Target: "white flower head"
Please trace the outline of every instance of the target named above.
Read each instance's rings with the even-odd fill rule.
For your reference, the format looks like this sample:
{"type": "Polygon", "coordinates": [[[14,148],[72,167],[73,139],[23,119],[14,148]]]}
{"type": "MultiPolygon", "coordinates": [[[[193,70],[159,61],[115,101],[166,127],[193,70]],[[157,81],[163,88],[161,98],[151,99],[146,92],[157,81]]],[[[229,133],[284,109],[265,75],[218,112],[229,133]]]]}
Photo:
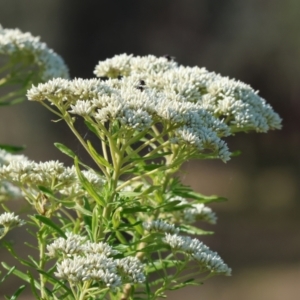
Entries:
{"type": "Polygon", "coordinates": [[[172,234],[166,233],[165,236],[165,242],[170,245],[171,248],[175,251],[180,251],[185,253],[198,262],[202,268],[216,274],[223,274],[227,276],[231,276],[231,269],[228,267],[217,253],[212,251],[205,245],[197,239],[192,239],[187,236],[180,236],[176,234],[172,234]]]}
{"type": "Polygon", "coordinates": [[[179,228],[176,228],[174,224],[170,224],[160,219],[158,220],[154,220],[150,222],[144,222],[143,225],[144,229],[150,232],[154,231],[154,232],[173,233],[179,233],[179,228]]]}
{"type": "Polygon", "coordinates": [[[48,251],[47,255],[51,257],[55,257],[63,255],[64,256],[70,256],[77,255],[81,254],[84,250],[84,245],[83,245],[86,240],[86,238],[76,234],[69,232],[66,233],[67,238],[60,237],[53,242],[49,245],[47,245],[47,249],[48,251]]]}
{"type": "Polygon", "coordinates": [[[138,258],[129,256],[122,259],[118,259],[117,262],[117,267],[121,273],[122,276],[126,278],[124,279],[128,281],[131,283],[143,283],[146,279],[144,272],[144,266],[140,261],[138,258]]]}
{"type": "Polygon", "coordinates": [[[64,62],[62,58],[51,49],[47,47],[46,43],[40,42],[40,37],[33,37],[29,32],[24,33],[17,29],[5,29],[0,26],[0,54],[7,56],[19,62],[24,63],[24,65],[28,64],[32,67],[37,68],[40,75],[42,81],[46,81],[50,79],[60,77],[65,78],[69,77],[68,69],[64,62]]]}
{"type": "Polygon", "coordinates": [[[0,225],[2,225],[4,227],[11,228],[24,225],[26,223],[25,221],[20,219],[19,216],[17,216],[13,213],[6,212],[0,215],[0,225]]]}

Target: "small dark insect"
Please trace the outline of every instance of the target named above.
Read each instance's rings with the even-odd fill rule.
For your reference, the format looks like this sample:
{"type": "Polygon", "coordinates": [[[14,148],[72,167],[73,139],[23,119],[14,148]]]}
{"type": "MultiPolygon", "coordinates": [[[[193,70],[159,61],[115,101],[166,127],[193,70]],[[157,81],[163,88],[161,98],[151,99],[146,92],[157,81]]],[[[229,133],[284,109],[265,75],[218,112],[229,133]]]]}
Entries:
{"type": "Polygon", "coordinates": [[[175,59],[175,57],[168,54],[162,56],[167,59],[169,61],[174,61],[175,59]]]}
{"type": "Polygon", "coordinates": [[[141,91],[143,91],[145,87],[146,84],[144,80],[140,80],[138,85],[135,87],[141,91]]]}
{"type": "Polygon", "coordinates": [[[124,77],[122,75],[118,75],[117,78],[119,80],[120,80],[124,77]]]}

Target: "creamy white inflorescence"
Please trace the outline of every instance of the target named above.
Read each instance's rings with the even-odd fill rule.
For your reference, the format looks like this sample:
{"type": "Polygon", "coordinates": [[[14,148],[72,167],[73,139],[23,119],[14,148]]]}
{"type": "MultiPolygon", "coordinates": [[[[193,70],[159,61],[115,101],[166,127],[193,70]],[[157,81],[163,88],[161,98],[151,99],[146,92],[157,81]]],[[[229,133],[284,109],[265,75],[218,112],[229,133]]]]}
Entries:
{"type": "Polygon", "coordinates": [[[170,245],[171,248],[175,251],[179,251],[183,252],[188,255],[199,263],[203,269],[215,273],[223,274],[227,276],[231,276],[231,269],[228,267],[217,253],[212,251],[205,245],[196,238],[192,239],[187,236],[180,236],[176,234],[172,234],[166,233],[165,236],[165,242],[170,245]]]}
{"type": "Polygon", "coordinates": [[[68,69],[62,58],[51,49],[44,43],[40,42],[40,38],[32,36],[29,32],[24,33],[17,29],[4,29],[0,24],[0,55],[8,56],[13,61],[18,63],[20,62],[28,66],[36,67],[40,75],[42,81],[46,81],[50,79],[60,77],[65,78],[69,78],[69,74],[68,69]]]}
{"type": "MultiPolygon", "coordinates": [[[[0,179],[22,186],[24,188],[38,189],[37,187],[41,185],[61,194],[70,197],[75,197],[78,195],[88,194],[82,189],[82,185],[78,177],[74,166],[72,167],[66,167],[64,164],[57,161],[50,161],[37,163],[26,159],[22,160],[20,157],[16,156],[16,160],[13,160],[14,155],[10,159],[10,163],[6,165],[0,166],[0,179]]],[[[93,184],[95,188],[102,188],[104,181],[104,179],[93,171],[82,171],[83,176],[91,183],[93,184]]]]}
{"type": "Polygon", "coordinates": [[[81,116],[103,130],[103,123],[118,121],[120,128],[120,136],[126,131],[151,132],[153,125],[158,125],[169,141],[170,145],[184,147],[186,158],[209,152],[225,161],[230,160],[230,154],[226,142],[221,139],[239,131],[248,131],[252,130],[263,132],[281,127],[281,119],[265,101],[250,86],[204,69],[180,66],[172,60],[164,57],[158,58],[153,56],[137,57],[123,54],[99,63],[95,70],[95,74],[100,77],[111,77],[105,81],[94,79],[89,80],[77,79],[72,81],[60,79],[55,79],[31,88],[27,94],[29,100],[42,101],[46,99],[56,106],[62,112],[67,109],[69,113],[81,116]]]}
{"type": "Polygon", "coordinates": [[[47,246],[48,256],[53,257],[62,257],[62,260],[58,262],[56,276],[67,280],[71,282],[79,282],[91,280],[95,280],[103,282],[105,286],[113,289],[127,283],[141,283],[145,281],[144,266],[136,257],[127,257],[120,259],[115,259],[109,256],[119,255],[119,251],[113,249],[111,246],[104,242],[97,243],[89,241],[85,238],[73,233],[68,232],[66,235],[66,239],[62,237],[58,238],[54,242],[47,246]]]}
{"type": "Polygon", "coordinates": [[[144,222],[143,225],[144,229],[150,232],[154,231],[154,232],[173,233],[179,233],[179,228],[176,228],[174,224],[170,224],[160,219],[158,220],[154,220],[150,222],[144,222]]]}
{"type": "Polygon", "coordinates": [[[168,57],[161,57],[157,58],[151,55],[143,57],[122,54],[98,63],[94,72],[96,76],[101,77],[106,76],[110,77],[123,76],[128,76],[137,79],[143,80],[146,86],[165,93],[173,98],[178,97],[179,101],[196,103],[200,107],[210,112],[218,118],[223,119],[226,124],[228,124],[233,132],[238,131],[254,130],[260,132],[266,132],[271,129],[277,129],[281,128],[281,119],[265,101],[248,85],[239,81],[208,71],[204,68],[180,66],[168,57]]]}
{"type": "Polygon", "coordinates": [[[14,213],[6,212],[0,215],[0,225],[5,226],[3,227],[13,228],[11,227],[21,226],[25,224],[26,223],[25,221],[20,219],[18,215],[17,217],[14,213]]]}
{"type": "MultiPolygon", "coordinates": [[[[16,199],[22,197],[22,193],[20,189],[9,182],[5,180],[0,180],[0,201],[3,201],[12,199],[16,199]]],[[[28,159],[24,155],[20,155],[12,154],[2,149],[0,149],[0,168],[5,165],[8,165],[10,162],[15,161],[27,161],[28,159]]]]}

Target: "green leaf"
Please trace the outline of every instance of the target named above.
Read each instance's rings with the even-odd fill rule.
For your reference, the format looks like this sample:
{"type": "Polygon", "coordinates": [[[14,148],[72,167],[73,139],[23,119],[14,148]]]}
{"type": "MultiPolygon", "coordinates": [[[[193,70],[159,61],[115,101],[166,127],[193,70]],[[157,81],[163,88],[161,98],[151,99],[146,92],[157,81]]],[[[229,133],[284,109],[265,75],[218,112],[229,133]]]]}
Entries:
{"type": "Polygon", "coordinates": [[[37,214],[33,216],[35,217],[35,218],[41,222],[49,227],[50,227],[56,231],[59,235],[65,238],[67,238],[63,230],[54,223],[48,218],[42,215],[39,215],[37,214]]]}
{"type": "Polygon", "coordinates": [[[143,161],[159,158],[164,157],[168,155],[172,154],[172,152],[161,152],[163,153],[159,153],[144,157],[136,157],[130,158],[130,161],[143,161]]]}
{"type": "Polygon", "coordinates": [[[3,242],[4,245],[11,255],[24,265],[32,268],[35,268],[35,265],[31,263],[31,262],[21,258],[16,254],[13,248],[9,243],[5,242],[3,242]]]}
{"type": "Polygon", "coordinates": [[[103,157],[94,149],[90,141],[87,141],[88,148],[90,152],[91,155],[97,163],[103,166],[107,167],[111,169],[113,169],[113,166],[103,157]]]}
{"type": "Polygon", "coordinates": [[[11,274],[12,274],[15,269],[15,266],[14,266],[10,268],[6,274],[0,281],[0,283],[3,283],[7,277],[11,274]]]}
{"type": "Polygon", "coordinates": [[[177,284],[168,288],[167,290],[177,290],[184,287],[192,285],[199,285],[199,283],[193,281],[196,280],[192,278],[182,283],[177,284]]]}
{"type": "Polygon", "coordinates": [[[180,228],[181,232],[194,235],[211,235],[215,232],[210,231],[206,231],[191,225],[181,225],[180,228]]]}
{"type": "Polygon", "coordinates": [[[82,206],[77,203],[73,206],[74,210],[75,210],[81,213],[85,216],[92,216],[92,212],[91,211],[86,209],[82,206]]]}
{"type": "Polygon", "coordinates": [[[76,155],[73,151],[64,145],[60,143],[54,143],[55,147],[59,149],[61,152],[74,159],[76,155]]]}
{"type": "Polygon", "coordinates": [[[191,189],[185,188],[181,188],[183,189],[177,189],[173,190],[173,193],[178,196],[180,196],[186,198],[194,199],[201,203],[222,202],[227,200],[227,199],[223,197],[215,196],[217,195],[206,196],[202,194],[195,192],[191,189]]]}
{"type": "Polygon", "coordinates": [[[97,130],[94,125],[86,120],[84,120],[84,122],[88,129],[92,132],[98,137],[99,137],[97,130]]]}
{"type": "Polygon", "coordinates": [[[91,224],[92,228],[93,238],[94,241],[97,241],[97,237],[99,225],[99,215],[98,208],[96,205],[93,210],[92,216],[92,220],[91,224]]]}
{"type": "Polygon", "coordinates": [[[97,204],[104,207],[105,205],[104,199],[100,196],[94,188],[92,184],[88,181],[82,173],[79,167],[79,164],[78,159],[75,155],[75,166],[77,174],[77,175],[85,190],[93,197],[97,204]]]}
{"type": "Polygon", "coordinates": [[[57,284],[61,287],[71,295],[72,293],[72,291],[62,282],[56,278],[50,275],[49,272],[46,272],[42,270],[38,269],[36,270],[41,274],[43,274],[46,278],[47,276],[48,281],[53,284],[57,284]]]}
{"type": "Polygon", "coordinates": [[[31,288],[31,290],[36,299],[39,299],[39,294],[38,292],[39,288],[37,288],[35,284],[35,280],[32,275],[31,273],[27,272],[27,273],[29,280],[31,288]]]}
{"type": "MultiPolygon", "coordinates": [[[[26,282],[30,283],[31,281],[31,280],[29,275],[22,272],[18,270],[14,269],[12,272],[14,275],[20,278],[26,282]]],[[[12,268],[5,263],[3,262],[1,263],[2,265],[6,270],[10,270],[12,268]]],[[[35,279],[33,282],[35,287],[39,290],[40,290],[40,285],[35,279]]]]}
{"type": "Polygon", "coordinates": [[[173,211],[176,206],[182,202],[183,201],[177,200],[173,201],[171,201],[162,205],[159,206],[154,209],[159,209],[163,208],[165,212],[166,211],[173,211]]]}
{"type": "Polygon", "coordinates": [[[2,149],[10,153],[14,153],[22,151],[27,147],[23,146],[16,146],[10,145],[0,144],[0,149],[2,149]]]}
{"type": "MultiPolygon", "coordinates": [[[[84,214],[83,217],[84,222],[90,229],[92,224],[92,219],[90,215],[84,214]]],[[[83,196],[84,206],[83,208],[87,211],[91,212],[91,208],[88,200],[85,196],[84,198],[83,196]]]]}
{"type": "Polygon", "coordinates": [[[141,252],[145,252],[151,254],[155,252],[162,251],[163,251],[169,248],[166,244],[157,241],[157,243],[150,244],[143,248],[139,250],[136,251],[141,252]]]}
{"type": "Polygon", "coordinates": [[[178,266],[179,263],[178,260],[170,260],[162,259],[164,260],[154,261],[151,265],[146,268],[146,272],[149,273],[150,273],[164,269],[172,268],[178,266]]]}
{"type": "Polygon", "coordinates": [[[130,207],[126,208],[126,207],[122,209],[122,214],[133,214],[139,212],[149,212],[154,210],[155,209],[149,206],[143,206],[139,205],[139,206],[130,207]]]}
{"type": "Polygon", "coordinates": [[[21,286],[20,286],[16,292],[8,299],[12,300],[16,300],[18,297],[26,287],[27,286],[23,285],[21,286]]]}
{"type": "Polygon", "coordinates": [[[120,196],[127,197],[131,197],[129,198],[134,197],[138,197],[142,194],[141,192],[127,191],[121,191],[118,193],[120,196]]]}

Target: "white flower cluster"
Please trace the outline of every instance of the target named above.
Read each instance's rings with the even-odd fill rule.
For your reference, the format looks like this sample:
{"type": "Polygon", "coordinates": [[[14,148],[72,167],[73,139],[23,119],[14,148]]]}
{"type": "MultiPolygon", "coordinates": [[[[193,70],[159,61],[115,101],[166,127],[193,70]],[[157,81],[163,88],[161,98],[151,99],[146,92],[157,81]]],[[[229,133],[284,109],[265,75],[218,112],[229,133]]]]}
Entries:
{"type": "Polygon", "coordinates": [[[143,283],[146,279],[146,278],[144,274],[144,266],[138,258],[130,256],[129,256],[122,259],[118,259],[116,260],[117,266],[118,269],[125,281],[132,283],[143,283]]]}
{"type": "Polygon", "coordinates": [[[170,202],[175,201],[180,201],[176,206],[176,210],[168,212],[164,212],[161,216],[164,218],[167,218],[176,224],[181,223],[193,224],[197,221],[203,221],[207,222],[211,224],[216,224],[217,220],[217,215],[213,212],[211,208],[201,203],[192,203],[188,201],[184,198],[180,196],[172,196],[169,200],[170,202]]]}
{"type": "MultiPolygon", "coordinates": [[[[75,196],[78,194],[83,194],[82,186],[76,172],[75,167],[66,167],[61,163],[57,161],[52,161],[36,163],[36,162],[25,159],[26,160],[18,159],[14,160],[12,159],[10,163],[0,167],[0,180],[3,179],[19,185],[25,187],[35,188],[39,185],[49,188],[64,195],[75,196]]],[[[84,177],[96,187],[94,188],[102,188],[104,180],[93,171],[82,171],[84,177]]]]}
{"type": "Polygon", "coordinates": [[[67,239],[61,237],[55,240],[54,242],[47,246],[48,256],[52,257],[67,256],[77,255],[90,254],[102,254],[106,256],[113,256],[119,253],[118,251],[112,249],[112,247],[107,244],[102,242],[97,243],[89,242],[86,238],[76,234],[70,232],[66,232],[67,239]]]}
{"type": "Polygon", "coordinates": [[[145,281],[144,268],[143,264],[136,257],[126,257],[122,259],[115,259],[111,257],[119,253],[106,243],[102,242],[97,243],[91,242],[77,234],[67,233],[67,239],[59,238],[47,247],[49,257],[64,257],[61,261],[57,263],[57,271],[55,274],[57,277],[65,279],[72,282],[79,282],[91,280],[101,282],[107,287],[114,289],[126,283],[141,283],[145,281]]]}
{"type": "Polygon", "coordinates": [[[135,74],[144,73],[149,74],[157,74],[165,72],[168,70],[173,69],[177,67],[177,63],[167,57],[160,57],[158,58],[152,55],[149,55],[144,57],[138,56],[134,57],[133,55],[121,54],[109,59],[107,59],[104,61],[100,61],[95,68],[94,74],[98,77],[105,77],[116,78],[120,76],[129,76],[135,74]]]}
{"type": "Polygon", "coordinates": [[[176,228],[174,224],[170,224],[160,219],[158,220],[154,220],[150,222],[144,222],[143,225],[144,229],[148,231],[149,232],[154,232],[173,233],[179,233],[179,228],[176,228]]]}
{"type": "Polygon", "coordinates": [[[124,78],[120,80],[116,79],[108,80],[104,82],[100,80],[88,80],[76,79],[72,81],[57,79],[52,80],[44,84],[40,84],[36,87],[32,87],[27,94],[29,100],[41,101],[47,99],[59,108],[70,106],[70,113],[86,117],[97,126],[106,122],[118,120],[123,129],[119,134],[132,130],[141,131],[150,131],[153,124],[163,124],[167,131],[168,137],[174,141],[179,145],[189,146],[194,154],[198,151],[211,150],[225,161],[229,159],[230,155],[226,143],[219,137],[229,135],[229,130],[226,125],[211,114],[194,103],[180,101],[178,97],[172,97],[163,93],[150,88],[139,88],[141,83],[131,78],[124,78]]]}
{"type": "Polygon", "coordinates": [[[65,78],[69,77],[68,69],[64,62],[62,58],[51,49],[49,49],[45,43],[40,42],[40,38],[32,36],[30,33],[24,33],[17,29],[4,29],[0,24],[0,55],[5,55],[21,61],[22,62],[31,62],[31,65],[39,68],[42,80],[46,81],[50,79],[60,77],[65,78]]]}
{"type": "Polygon", "coordinates": [[[199,263],[204,270],[207,270],[213,273],[219,274],[223,274],[227,276],[231,276],[231,269],[228,267],[217,253],[212,251],[205,245],[196,238],[192,239],[187,236],[180,236],[176,234],[172,234],[166,233],[165,242],[170,245],[173,250],[183,252],[188,255],[199,263]]]}
{"type": "Polygon", "coordinates": [[[96,126],[103,128],[103,123],[118,121],[121,128],[120,135],[127,131],[146,131],[156,124],[162,125],[170,142],[186,150],[191,156],[201,152],[207,153],[208,150],[226,162],[230,157],[227,145],[222,138],[239,131],[245,131],[254,130],[260,132],[265,132],[271,129],[277,129],[281,127],[281,119],[265,101],[249,86],[245,84],[197,67],[192,68],[180,66],[168,57],[162,57],[148,56],[142,57],[123,54],[99,63],[95,70],[95,74],[100,77],[111,77],[105,81],[93,79],[89,80],[77,79],[71,81],[60,79],[55,79],[31,88],[27,94],[29,100],[42,101],[46,99],[63,111],[68,108],[70,113],[81,116],[96,126]]]}
{"type": "Polygon", "coordinates": [[[183,210],[183,216],[184,220],[188,223],[193,223],[197,220],[200,220],[205,221],[211,224],[216,224],[217,220],[217,216],[216,215],[212,210],[211,208],[201,203],[202,204],[191,204],[191,208],[187,208],[183,210]]]}
{"type": "Polygon", "coordinates": [[[179,66],[169,57],[160,57],[148,56],[142,57],[122,54],[98,63],[94,72],[97,76],[102,77],[131,76],[144,81],[146,86],[163,92],[173,98],[177,97],[179,101],[196,103],[200,107],[210,112],[216,117],[224,120],[231,127],[231,131],[243,131],[254,130],[260,132],[266,132],[271,129],[277,129],[281,128],[281,119],[265,101],[248,85],[238,81],[220,75],[213,72],[209,72],[204,68],[179,66]]]}
{"type": "Polygon", "coordinates": [[[0,166],[2,165],[6,165],[13,161],[26,161],[28,160],[26,156],[22,155],[20,155],[12,154],[6,151],[7,150],[0,149],[0,166]]]}
{"type": "Polygon", "coordinates": [[[11,228],[18,226],[21,226],[25,224],[26,223],[25,221],[20,219],[19,216],[17,216],[13,213],[6,212],[0,215],[0,225],[4,227],[11,228]]]}
{"type": "Polygon", "coordinates": [[[171,198],[172,201],[179,200],[180,202],[178,206],[188,206],[184,208],[173,212],[173,216],[175,220],[175,222],[182,221],[186,223],[192,224],[198,220],[205,221],[211,224],[216,224],[217,220],[217,216],[216,215],[212,210],[211,208],[201,203],[192,203],[188,202],[185,198],[178,196],[171,198]]]}
{"type": "Polygon", "coordinates": [[[22,197],[22,193],[21,190],[12,184],[6,181],[0,181],[0,202],[12,199],[17,199],[22,197]]]}
{"type": "MultiPolygon", "coordinates": [[[[22,195],[21,190],[9,182],[8,182],[4,180],[0,180],[0,201],[3,201],[11,199],[16,199],[22,197],[22,195]]],[[[20,155],[12,154],[2,149],[0,149],[0,168],[4,165],[8,165],[10,162],[15,161],[26,161],[27,159],[24,155],[20,155]]]]}

